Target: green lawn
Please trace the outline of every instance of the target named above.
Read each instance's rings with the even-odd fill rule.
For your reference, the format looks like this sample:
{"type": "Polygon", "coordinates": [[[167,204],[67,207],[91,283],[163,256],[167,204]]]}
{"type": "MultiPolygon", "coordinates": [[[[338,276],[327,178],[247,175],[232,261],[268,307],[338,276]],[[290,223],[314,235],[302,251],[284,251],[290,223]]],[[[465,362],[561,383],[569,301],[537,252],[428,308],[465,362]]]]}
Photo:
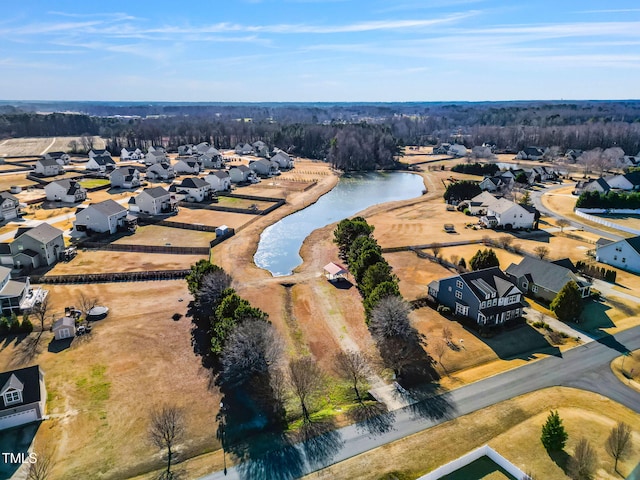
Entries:
{"type": "Polygon", "coordinates": [[[92,178],[88,179],[84,179],[79,181],[80,185],[85,188],[88,189],[92,188],[106,185],[110,184],[110,180],[108,179],[95,178],[92,178]]]}

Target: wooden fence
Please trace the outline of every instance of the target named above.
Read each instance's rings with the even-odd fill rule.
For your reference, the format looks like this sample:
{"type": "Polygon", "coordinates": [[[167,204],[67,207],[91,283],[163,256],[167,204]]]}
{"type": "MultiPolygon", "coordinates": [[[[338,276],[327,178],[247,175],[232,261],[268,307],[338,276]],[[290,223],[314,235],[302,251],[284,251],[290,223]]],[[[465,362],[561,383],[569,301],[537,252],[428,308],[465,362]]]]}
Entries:
{"type": "Polygon", "coordinates": [[[83,242],[80,246],[85,249],[96,250],[145,253],[155,253],[181,255],[209,255],[209,247],[170,246],[149,245],[131,244],[120,244],[96,242],[83,242]]]}
{"type": "Polygon", "coordinates": [[[217,227],[208,225],[198,224],[193,224],[181,222],[172,221],[161,218],[150,216],[142,215],[138,215],[138,225],[155,225],[164,226],[172,228],[177,228],[196,231],[211,232],[215,233],[217,227]]]}

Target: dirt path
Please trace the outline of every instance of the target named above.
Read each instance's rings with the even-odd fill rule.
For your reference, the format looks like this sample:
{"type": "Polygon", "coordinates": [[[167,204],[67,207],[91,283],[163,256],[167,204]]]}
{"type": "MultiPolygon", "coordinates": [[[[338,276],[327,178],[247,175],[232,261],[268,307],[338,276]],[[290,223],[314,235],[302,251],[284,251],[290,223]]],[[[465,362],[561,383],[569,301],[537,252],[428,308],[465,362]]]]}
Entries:
{"type": "Polygon", "coordinates": [[[46,154],[47,151],[51,148],[52,148],[55,143],[56,139],[54,136],[51,142],[40,154],[41,156],[46,154]]]}

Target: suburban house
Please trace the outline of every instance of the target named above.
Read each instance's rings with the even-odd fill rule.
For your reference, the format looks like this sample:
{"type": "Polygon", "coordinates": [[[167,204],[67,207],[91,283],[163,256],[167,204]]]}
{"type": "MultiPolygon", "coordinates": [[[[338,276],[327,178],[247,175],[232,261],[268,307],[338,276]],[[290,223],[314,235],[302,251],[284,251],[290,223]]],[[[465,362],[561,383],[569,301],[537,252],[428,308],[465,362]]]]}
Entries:
{"type": "Polygon", "coordinates": [[[278,164],[279,169],[286,170],[293,168],[293,161],[290,156],[286,153],[282,151],[278,151],[274,156],[272,156],[270,160],[278,164]]]}
{"type": "Polygon", "coordinates": [[[250,182],[254,177],[254,173],[250,168],[245,165],[239,165],[235,167],[232,167],[229,171],[230,181],[233,183],[237,183],[250,182]]]}
{"type": "Polygon", "coordinates": [[[67,153],[59,151],[55,151],[57,152],[49,152],[45,153],[43,157],[47,159],[51,159],[56,161],[59,165],[68,165],[70,162],[70,157],[67,153]]]}
{"type": "Polygon", "coordinates": [[[480,215],[484,215],[487,213],[489,205],[495,203],[498,199],[503,197],[497,197],[493,195],[488,191],[484,191],[478,195],[467,201],[468,205],[469,213],[475,216],[480,215]]]}
{"type": "Polygon", "coordinates": [[[267,158],[269,157],[269,149],[264,142],[260,141],[257,141],[252,144],[254,154],[257,156],[267,158]]]}
{"type": "Polygon", "coordinates": [[[601,237],[596,243],[596,261],[604,263],[619,268],[631,271],[631,272],[640,273],[640,236],[637,236],[617,241],[612,241],[601,237]]]}
{"type": "Polygon", "coordinates": [[[45,406],[47,397],[43,373],[39,365],[24,368],[0,373],[0,430],[3,430],[42,420],[45,414],[45,406]]]}
{"type": "Polygon", "coordinates": [[[161,187],[145,188],[141,193],[129,200],[129,207],[132,212],[139,212],[151,215],[159,215],[174,212],[177,206],[177,202],[174,194],[161,187]]]}
{"type": "Polygon", "coordinates": [[[88,205],[88,207],[78,210],[76,214],[76,219],[73,224],[76,231],[81,232],[109,233],[113,234],[120,230],[130,230],[135,228],[135,219],[128,216],[128,210],[121,205],[113,200],[109,199],[98,203],[88,205]]]}
{"type": "Polygon", "coordinates": [[[598,179],[578,182],[574,190],[574,194],[579,194],[583,192],[591,192],[593,191],[601,193],[608,193],[611,189],[611,187],[605,179],[601,177],[597,178],[598,179]]]}
{"type": "Polygon", "coordinates": [[[451,146],[449,143],[444,143],[438,146],[434,147],[433,148],[432,153],[435,154],[445,155],[449,152],[448,151],[451,146]]]}
{"type": "Polygon", "coordinates": [[[248,155],[253,153],[253,146],[247,143],[241,144],[243,143],[240,143],[236,145],[235,149],[235,153],[239,155],[248,155]]]}
{"type": "Polygon", "coordinates": [[[19,216],[21,212],[20,211],[20,204],[19,200],[8,192],[0,192],[0,221],[10,220],[19,216]]]}
{"type": "Polygon", "coordinates": [[[37,268],[41,266],[48,266],[56,263],[65,248],[62,231],[46,223],[42,223],[34,227],[22,227],[17,230],[12,241],[9,245],[8,249],[5,247],[0,249],[2,258],[0,263],[4,265],[13,264],[14,268],[29,270],[37,268]]]}
{"type": "Polygon", "coordinates": [[[46,185],[44,189],[45,191],[47,200],[52,201],[59,201],[67,203],[75,203],[84,201],[87,197],[87,190],[80,185],[77,181],[69,179],[64,179],[60,180],[54,181],[46,185]]]}
{"type": "Polygon", "coordinates": [[[489,328],[499,326],[510,320],[514,320],[522,315],[522,309],[525,305],[522,299],[522,293],[498,267],[493,267],[486,269],[464,273],[443,279],[432,281],[428,287],[428,294],[439,304],[449,307],[454,314],[469,318],[482,328],[489,328]]]}
{"type": "Polygon", "coordinates": [[[88,154],[89,158],[94,158],[98,156],[111,156],[110,152],[108,150],[104,149],[91,149],[88,154]]]}
{"type": "Polygon", "coordinates": [[[211,185],[212,190],[216,192],[221,191],[226,191],[230,190],[231,186],[230,174],[223,170],[217,170],[215,171],[211,171],[208,175],[204,177],[204,180],[211,185]]]}
{"type": "Polygon", "coordinates": [[[63,340],[69,338],[73,338],[76,333],[76,323],[75,318],[69,316],[65,316],[55,321],[52,326],[52,331],[54,335],[55,340],[63,340]]]}
{"type": "Polygon", "coordinates": [[[554,170],[548,167],[544,166],[536,166],[531,169],[535,174],[534,181],[553,181],[558,179],[559,177],[558,173],[554,170]]]}
{"type": "Polygon", "coordinates": [[[125,188],[134,188],[139,187],[141,183],[140,176],[140,171],[133,167],[121,167],[112,171],[110,175],[110,182],[112,187],[125,188]]]}
{"type": "Polygon", "coordinates": [[[571,163],[575,163],[580,156],[582,156],[583,152],[582,150],[578,149],[568,149],[565,153],[565,158],[571,163]]]}
{"type": "Polygon", "coordinates": [[[608,177],[605,179],[610,188],[628,191],[640,190],[640,172],[634,170],[634,172],[608,177]]]}
{"type": "Polygon", "coordinates": [[[144,158],[144,155],[140,149],[136,148],[135,150],[131,151],[127,150],[126,148],[122,148],[121,150],[120,157],[121,160],[140,160],[144,158]]]}
{"type": "Polygon", "coordinates": [[[153,145],[148,148],[148,153],[157,154],[166,154],[166,151],[164,147],[160,146],[153,146],[153,145]]]}
{"type": "Polygon", "coordinates": [[[198,160],[192,157],[182,159],[178,159],[176,163],[173,166],[175,174],[198,174],[201,169],[201,165],[198,160]]]}
{"type": "Polygon", "coordinates": [[[161,163],[165,163],[169,161],[166,156],[165,151],[151,150],[151,148],[144,157],[144,163],[147,165],[151,165],[161,163]]]}
{"type": "Polygon", "coordinates": [[[187,177],[189,178],[184,178],[180,184],[173,184],[172,187],[176,192],[185,196],[185,201],[190,202],[200,202],[210,198],[210,194],[212,189],[211,185],[203,179],[198,177],[187,177]]]}
{"type": "Polygon", "coordinates": [[[449,147],[447,154],[457,157],[463,157],[467,155],[467,148],[463,145],[458,144],[454,144],[449,147]]]}
{"type": "Polygon", "coordinates": [[[507,230],[516,229],[528,229],[535,228],[536,222],[536,208],[524,206],[503,198],[488,202],[487,208],[485,216],[481,217],[480,222],[489,228],[501,227],[507,230]]]}
{"type": "Polygon", "coordinates": [[[96,155],[95,157],[90,157],[86,165],[87,170],[104,172],[111,169],[115,168],[115,162],[110,155],[96,155]]]}
{"type": "Polygon", "coordinates": [[[508,177],[504,178],[500,176],[487,176],[479,183],[479,187],[484,191],[491,192],[496,192],[501,191],[509,186],[510,184],[509,180],[512,180],[508,177]]]}
{"type": "Polygon", "coordinates": [[[221,156],[220,152],[214,147],[212,146],[207,142],[202,142],[196,146],[195,149],[194,153],[197,153],[203,155],[217,156],[219,155],[221,156]]]}
{"type": "Polygon", "coordinates": [[[198,160],[202,165],[203,169],[212,168],[222,168],[224,162],[221,154],[217,150],[213,149],[217,153],[206,153],[201,155],[198,160]]]}
{"type": "Polygon", "coordinates": [[[51,159],[41,158],[36,161],[34,169],[36,174],[43,176],[53,176],[58,175],[63,172],[63,168],[55,159],[51,159]]]}
{"type": "Polygon", "coordinates": [[[539,297],[548,302],[552,301],[558,293],[568,282],[573,281],[578,285],[582,298],[588,297],[590,293],[591,284],[585,279],[577,274],[575,267],[571,268],[564,266],[568,263],[572,266],[572,264],[568,258],[558,262],[550,262],[531,257],[525,256],[519,264],[512,264],[507,268],[505,272],[518,287],[520,290],[533,297],[539,297]]]}
{"type": "Polygon", "coordinates": [[[531,146],[525,148],[518,153],[515,158],[523,160],[540,160],[544,157],[545,150],[539,147],[531,146]]]}
{"type": "Polygon", "coordinates": [[[157,163],[152,165],[147,169],[146,173],[147,179],[152,180],[169,180],[175,178],[175,172],[172,166],[168,163],[157,163]]]}
{"type": "Polygon", "coordinates": [[[257,175],[264,177],[270,177],[279,174],[278,164],[269,160],[265,159],[261,159],[256,161],[251,161],[249,164],[249,168],[257,175]]]}
{"type": "Polygon", "coordinates": [[[196,148],[191,144],[187,144],[189,145],[180,145],[178,148],[178,155],[181,156],[190,156],[196,152],[196,148]]]}
{"type": "Polygon", "coordinates": [[[11,269],[0,265],[0,309],[3,315],[15,310],[16,314],[20,310],[28,309],[34,305],[36,301],[30,301],[35,299],[30,284],[29,277],[26,277],[26,281],[19,281],[11,279],[11,269]]]}

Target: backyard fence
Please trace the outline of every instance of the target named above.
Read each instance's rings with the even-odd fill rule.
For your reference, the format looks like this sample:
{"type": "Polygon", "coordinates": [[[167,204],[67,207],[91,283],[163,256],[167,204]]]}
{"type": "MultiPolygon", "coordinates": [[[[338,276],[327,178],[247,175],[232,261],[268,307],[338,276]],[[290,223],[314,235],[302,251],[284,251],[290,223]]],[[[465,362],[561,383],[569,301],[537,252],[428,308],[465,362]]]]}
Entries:
{"type": "Polygon", "coordinates": [[[130,244],[120,244],[96,242],[84,242],[79,246],[84,249],[97,250],[126,252],[147,253],[173,254],[175,255],[209,255],[209,247],[175,246],[170,246],[130,244]]]}
{"type": "Polygon", "coordinates": [[[138,225],[155,225],[164,226],[172,228],[177,228],[189,230],[208,232],[215,232],[217,227],[208,225],[199,224],[195,224],[180,222],[165,220],[161,218],[139,215],[138,218],[138,225]]]}
{"type": "Polygon", "coordinates": [[[640,234],[640,230],[610,222],[602,218],[588,214],[590,213],[613,214],[640,214],[640,210],[622,209],[611,209],[607,210],[603,209],[579,209],[575,208],[575,214],[587,220],[603,225],[607,227],[634,234],[640,234]]]}
{"type": "Polygon", "coordinates": [[[100,283],[123,282],[136,282],[183,279],[190,273],[190,269],[182,269],[178,270],[161,270],[130,272],[118,272],[75,275],[53,275],[31,276],[32,283],[45,284],[83,284],[100,283]]]}

